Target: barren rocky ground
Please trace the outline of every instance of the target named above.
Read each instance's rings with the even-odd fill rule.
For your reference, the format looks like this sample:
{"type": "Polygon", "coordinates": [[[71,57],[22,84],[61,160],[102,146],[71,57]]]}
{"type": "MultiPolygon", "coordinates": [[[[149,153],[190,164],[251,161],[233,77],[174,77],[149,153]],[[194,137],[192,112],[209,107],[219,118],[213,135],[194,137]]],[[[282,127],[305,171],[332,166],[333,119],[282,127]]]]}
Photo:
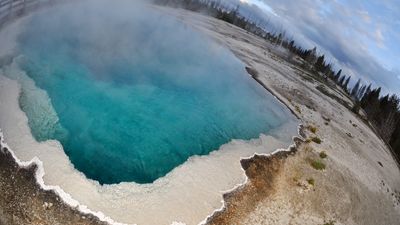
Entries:
{"type": "Polygon", "coordinates": [[[33,166],[26,168],[20,168],[14,160],[12,156],[6,147],[1,146],[0,157],[0,225],[26,225],[30,224],[35,225],[60,225],[69,224],[84,225],[105,224],[92,215],[83,214],[65,204],[53,191],[42,191],[33,174],[37,166],[33,166]]]}
{"type": "Polygon", "coordinates": [[[294,112],[306,128],[304,143],[300,145],[297,152],[283,160],[270,159],[263,162],[256,160],[252,166],[246,166],[246,174],[255,174],[250,171],[257,171],[258,176],[250,176],[249,182],[235,193],[226,196],[227,207],[208,219],[209,224],[362,224],[397,224],[400,219],[399,191],[400,187],[400,170],[389,149],[383,141],[377,136],[368,122],[364,120],[362,115],[357,115],[351,112],[352,102],[346,93],[333,83],[303,69],[302,61],[288,54],[284,50],[229,24],[206,17],[181,10],[177,13],[183,16],[185,22],[208,34],[227,47],[246,63],[248,70],[254,78],[294,112]]]}

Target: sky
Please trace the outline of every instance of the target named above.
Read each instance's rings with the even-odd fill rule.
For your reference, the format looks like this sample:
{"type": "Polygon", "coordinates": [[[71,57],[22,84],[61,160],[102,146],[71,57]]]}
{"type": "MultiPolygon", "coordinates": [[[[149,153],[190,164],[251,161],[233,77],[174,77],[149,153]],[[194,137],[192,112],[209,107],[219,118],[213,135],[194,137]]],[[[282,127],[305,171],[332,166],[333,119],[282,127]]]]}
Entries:
{"type": "Polygon", "coordinates": [[[236,4],[241,4],[241,8],[253,16],[263,17],[276,27],[281,27],[287,31],[288,36],[293,36],[298,43],[307,48],[317,47],[320,53],[327,55],[329,60],[336,65],[336,69],[342,68],[345,75],[352,75],[353,84],[360,77],[367,83],[371,82],[375,85],[383,88],[384,93],[394,93],[400,95],[400,0],[273,0],[224,0],[236,4]]]}

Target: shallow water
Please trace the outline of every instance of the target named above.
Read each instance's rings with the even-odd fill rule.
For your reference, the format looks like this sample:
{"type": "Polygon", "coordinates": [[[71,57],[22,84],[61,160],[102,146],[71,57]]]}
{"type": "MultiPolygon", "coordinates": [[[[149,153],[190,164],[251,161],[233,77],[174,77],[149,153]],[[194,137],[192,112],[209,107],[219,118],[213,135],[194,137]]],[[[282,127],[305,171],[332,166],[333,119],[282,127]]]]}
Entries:
{"type": "Polygon", "coordinates": [[[228,51],[195,31],[172,18],[147,8],[126,9],[120,4],[106,9],[87,6],[73,9],[65,6],[35,15],[18,40],[19,53],[23,56],[19,65],[35,83],[36,87],[45,91],[48,95],[36,95],[37,90],[23,86],[20,104],[27,115],[33,135],[39,141],[58,139],[75,167],[88,177],[103,183],[117,183],[123,181],[134,181],[138,183],[149,183],[164,175],[193,155],[205,155],[233,139],[246,139],[255,138],[283,124],[291,115],[268,93],[246,74],[243,64],[228,51]]]}

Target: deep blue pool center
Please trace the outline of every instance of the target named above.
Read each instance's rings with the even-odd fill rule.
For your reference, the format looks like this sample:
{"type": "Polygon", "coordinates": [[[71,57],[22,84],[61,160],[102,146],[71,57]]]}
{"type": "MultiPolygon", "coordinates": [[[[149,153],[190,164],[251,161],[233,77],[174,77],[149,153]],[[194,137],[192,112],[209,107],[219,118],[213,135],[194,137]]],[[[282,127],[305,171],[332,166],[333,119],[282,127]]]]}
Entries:
{"type": "Polygon", "coordinates": [[[32,133],[39,142],[54,139],[60,141],[66,153],[75,167],[89,178],[108,184],[130,181],[141,183],[150,183],[163,176],[195,155],[205,155],[234,139],[251,139],[282,125],[290,114],[245,72],[244,65],[229,51],[201,33],[173,17],[150,7],[143,6],[130,8],[116,4],[109,7],[93,7],[84,3],[81,7],[72,7],[67,4],[35,14],[18,38],[19,66],[35,83],[36,87],[45,91],[58,118],[37,117],[48,113],[27,96],[30,90],[23,90],[20,100],[20,105],[27,115],[32,133]]]}

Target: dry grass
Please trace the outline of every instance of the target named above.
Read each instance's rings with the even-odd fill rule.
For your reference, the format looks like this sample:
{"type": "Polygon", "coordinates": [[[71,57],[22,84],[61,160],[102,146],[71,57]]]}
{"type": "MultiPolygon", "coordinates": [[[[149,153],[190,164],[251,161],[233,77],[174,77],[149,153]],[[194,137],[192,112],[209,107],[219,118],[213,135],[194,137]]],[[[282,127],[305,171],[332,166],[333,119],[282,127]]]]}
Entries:
{"type": "Polygon", "coordinates": [[[307,152],[311,152],[315,149],[311,148],[313,147],[308,145],[304,147],[304,151],[307,152]]]}

